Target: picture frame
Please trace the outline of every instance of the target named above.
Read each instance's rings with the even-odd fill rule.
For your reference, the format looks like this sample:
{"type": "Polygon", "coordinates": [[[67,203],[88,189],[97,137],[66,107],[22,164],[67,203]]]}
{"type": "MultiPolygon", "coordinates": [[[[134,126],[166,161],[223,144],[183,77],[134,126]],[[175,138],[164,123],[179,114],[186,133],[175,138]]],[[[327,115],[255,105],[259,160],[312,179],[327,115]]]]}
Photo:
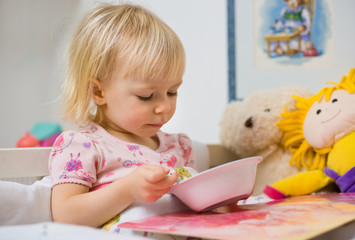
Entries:
{"type": "Polygon", "coordinates": [[[328,68],[334,65],[334,25],[334,10],[332,7],[332,0],[325,0],[321,1],[313,0],[283,1],[277,0],[253,0],[254,24],[254,39],[253,43],[254,55],[254,65],[256,69],[274,69],[298,67],[324,67],[328,68]]]}
{"type": "MultiPolygon", "coordinates": [[[[355,66],[355,49],[351,40],[355,38],[355,29],[345,27],[348,22],[352,21],[352,11],[355,7],[355,2],[347,0],[346,2],[341,4],[331,0],[315,0],[316,8],[322,6],[322,10],[327,18],[327,29],[323,35],[318,35],[325,39],[321,48],[317,46],[320,50],[325,49],[322,53],[321,57],[307,58],[299,58],[284,56],[277,58],[268,58],[266,42],[260,28],[266,31],[270,28],[277,15],[271,16],[268,21],[263,14],[273,8],[275,14],[280,11],[280,7],[284,0],[257,0],[249,1],[235,0],[235,64],[236,78],[235,83],[236,99],[241,100],[257,90],[278,88],[287,85],[296,85],[303,86],[313,92],[317,92],[330,81],[337,82],[355,66]]],[[[318,25],[326,27],[321,21],[318,25]]],[[[315,16],[316,20],[321,17],[315,16]]],[[[315,15],[320,14],[315,11],[315,15]]]]}

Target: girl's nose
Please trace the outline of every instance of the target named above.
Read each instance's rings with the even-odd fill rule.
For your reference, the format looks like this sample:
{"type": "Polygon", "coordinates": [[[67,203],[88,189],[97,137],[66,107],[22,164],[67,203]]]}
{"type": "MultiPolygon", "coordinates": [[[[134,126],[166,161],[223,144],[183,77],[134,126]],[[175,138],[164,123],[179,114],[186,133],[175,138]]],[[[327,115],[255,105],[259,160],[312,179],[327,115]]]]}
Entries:
{"type": "Polygon", "coordinates": [[[163,99],[159,100],[159,101],[156,106],[155,109],[155,113],[157,114],[169,112],[171,109],[171,104],[168,98],[166,97],[163,99]]]}

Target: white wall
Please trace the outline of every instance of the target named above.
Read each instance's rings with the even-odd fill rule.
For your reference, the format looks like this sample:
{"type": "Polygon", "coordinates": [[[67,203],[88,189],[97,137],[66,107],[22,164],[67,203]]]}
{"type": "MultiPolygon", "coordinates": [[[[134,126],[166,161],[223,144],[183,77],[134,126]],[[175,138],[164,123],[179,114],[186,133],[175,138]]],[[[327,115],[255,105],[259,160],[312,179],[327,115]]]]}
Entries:
{"type": "Polygon", "coordinates": [[[64,41],[67,37],[67,32],[70,28],[72,15],[77,11],[79,1],[63,0],[48,1],[44,0],[35,0],[31,1],[25,0],[0,0],[0,68],[1,76],[0,99],[1,108],[0,129],[0,147],[14,147],[18,139],[38,121],[58,121],[57,105],[52,103],[57,96],[63,76],[64,41]]]}
{"type": "MultiPolygon", "coordinates": [[[[93,5],[96,1],[80,0],[0,0],[0,71],[2,75],[0,94],[1,113],[0,124],[0,147],[14,147],[17,140],[37,122],[42,121],[52,121],[61,123],[59,114],[57,110],[59,106],[53,101],[57,96],[65,74],[65,51],[70,34],[82,13],[93,5]]],[[[184,132],[190,135],[193,139],[209,143],[219,141],[218,136],[220,116],[227,101],[227,74],[226,5],[225,1],[207,0],[148,0],[129,1],[141,4],[152,10],[173,28],[180,37],[185,47],[187,56],[187,66],[184,82],[179,93],[177,113],[163,130],[170,132],[184,132]]],[[[62,123],[65,128],[70,126],[62,123]]]]}

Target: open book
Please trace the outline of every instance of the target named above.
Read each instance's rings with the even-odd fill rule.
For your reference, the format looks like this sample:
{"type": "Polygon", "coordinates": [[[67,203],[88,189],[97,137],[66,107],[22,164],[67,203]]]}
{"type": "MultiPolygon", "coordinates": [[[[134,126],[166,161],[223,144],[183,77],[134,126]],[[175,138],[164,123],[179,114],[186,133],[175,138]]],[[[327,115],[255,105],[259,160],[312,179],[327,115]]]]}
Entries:
{"type": "Polygon", "coordinates": [[[239,239],[243,240],[256,239],[308,239],[319,235],[343,225],[344,224],[353,221],[348,227],[344,226],[345,232],[345,236],[341,237],[332,235],[320,239],[353,239],[355,222],[355,193],[333,193],[329,194],[311,195],[287,198],[282,200],[273,200],[266,203],[250,204],[241,205],[237,204],[221,207],[207,212],[199,213],[189,210],[169,213],[150,217],[130,222],[121,223],[117,227],[124,228],[128,228],[136,230],[194,237],[206,239],[239,239]]]}

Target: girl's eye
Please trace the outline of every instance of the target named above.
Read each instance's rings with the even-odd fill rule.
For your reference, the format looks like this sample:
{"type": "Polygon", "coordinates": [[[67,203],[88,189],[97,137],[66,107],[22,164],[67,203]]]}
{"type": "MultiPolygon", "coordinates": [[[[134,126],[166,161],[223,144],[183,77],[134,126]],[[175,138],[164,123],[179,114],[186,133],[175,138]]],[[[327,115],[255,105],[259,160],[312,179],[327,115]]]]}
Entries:
{"type": "Polygon", "coordinates": [[[147,101],[151,100],[153,95],[151,95],[147,97],[141,96],[137,96],[139,100],[143,101],[147,101]]]}
{"type": "Polygon", "coordinates": [[[168,96],[177,96],[177,92],[168,92],[168,94],[167,92],[168,96]]]}
{"type": "Polygon", "coordinates": [[[334,103],[338,101],[339,100],[335,98],[335,99],[332,100],[332,103],[334,103]]]}

